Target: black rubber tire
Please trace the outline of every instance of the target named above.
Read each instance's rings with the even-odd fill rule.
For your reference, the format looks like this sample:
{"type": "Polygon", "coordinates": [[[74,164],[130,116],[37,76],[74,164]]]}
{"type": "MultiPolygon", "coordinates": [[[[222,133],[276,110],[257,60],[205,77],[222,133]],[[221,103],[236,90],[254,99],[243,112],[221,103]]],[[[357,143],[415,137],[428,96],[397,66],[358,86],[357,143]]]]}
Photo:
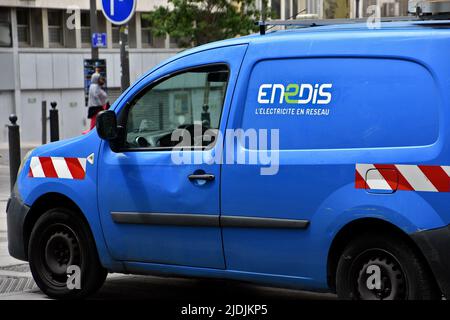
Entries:
{"type": "Polygon", "coordinates": [[[441,299],[442,295],[430,270],[416,249],[401,237],[377,233],[368,233],[356,237],[350,242],[344,250],[339,260],[336,275],[336,288],[339,299],[350,300],[362,300],[361,295],[361,281],[357,281],[359,280],[364,269],[364,264],[361,269],[362,260],[367,258],[372,254],[376,260],[378,254],[389,256],[390,263],[396,266],[392,269],[402,274],[402,283],[399,290],[403,294],[390,297],[396,300],[432,300],[441,299]],[[360,269],[359,278],[355,278],[356,274],[358,269],[360,269]]]}
{"type": "MultiPolygon", "coordinates": [[[[107,275],[107,270],[103,268],[99,260],[95,242],[87,225],[75,212],[62,208],[58,208],[47,211],[37,221],[31,233],[28,249],[28,254],[31,272],[36,283],[41,290],[47,295],[52,298],[61,299],[82,299],[96,292],[103,284],[107,275]],[[71,258],[67,263],[79,265],[81,273],[81,289],[69,289],[64,281],[67,281],[67,274],[59,274],[51,271],[49,253],[53,247],[50,247],[51,243],[50,238],[61,236],[62,234],[72,250],[66,255],[71,258]]],[[[62,270],[67,265],[63,263],[57,266],[62,270]]]]}

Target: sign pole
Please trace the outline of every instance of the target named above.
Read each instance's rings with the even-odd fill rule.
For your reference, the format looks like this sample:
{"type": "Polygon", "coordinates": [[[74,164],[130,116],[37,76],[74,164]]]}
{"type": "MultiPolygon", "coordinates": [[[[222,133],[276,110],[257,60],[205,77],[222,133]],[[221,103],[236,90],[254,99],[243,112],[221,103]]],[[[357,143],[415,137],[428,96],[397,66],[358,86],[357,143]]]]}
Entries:
{"type": "Polygon", "coordinates": [[[137,0],[101,0],[103,13],[106,19],[107,19],[112,23],[120,26],[120,49],[121,71],[121,88],[122,92],[130,86],[129,61],[128,32],[128,21],[133,17],[136,7],[137,0]]]}
{"type": "MultiPolygon", "coordinates": [[[[90,0],[90,27],[91,39],[96,32],[97,34],[97,11],[96,0],[90,0]]],[[[99,58],[99,49],[91,44],[91,60],[95,60],[99,58]]]]}
{"type": "Polygon", "coordinates": [[[127,24],[120,27],[120,49],[121,71],[121,91],[123,92],[130,86],[129,65],[129,59],[128,32],[128,26],[127,24]]]}

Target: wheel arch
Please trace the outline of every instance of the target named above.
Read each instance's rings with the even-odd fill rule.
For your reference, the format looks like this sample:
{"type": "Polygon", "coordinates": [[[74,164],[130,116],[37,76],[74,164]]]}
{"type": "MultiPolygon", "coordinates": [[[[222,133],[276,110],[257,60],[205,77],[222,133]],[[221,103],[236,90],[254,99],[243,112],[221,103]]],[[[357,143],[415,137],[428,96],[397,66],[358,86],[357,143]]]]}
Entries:
{"type": "Polygon", "coordinates": [[[335,293],[336,287],[336,276],[338,262],[341,255],[347,245],[354,239],[364,233],[371,232],[380,232],[392,234],[406,241],[417,253],[430,272],[434,277],[429,264],[423,253],[413,239],[404,231],[395,225],[385,220],[374,218],[363,218],[354,220],[342,227],[334,237],[328,252],[327,265],[327,279],[328,285],[335,293]]]}
{"type": "Polygon", "coordinates": [[[37,221],[43,214],[49,210],[57,208],[64,208],[73,211],[87,226],[93,238],[93,233],[90,225],[83,212],[79,206],[71,199],[67,196],[63,194],[55,192],[51,192],[42,195],[34,201],[28,213],[25,218],[23,225],[23,235],[24,239],[25,253],[28,260],[28,247],[31,234],[33,228],[37,221]]]}

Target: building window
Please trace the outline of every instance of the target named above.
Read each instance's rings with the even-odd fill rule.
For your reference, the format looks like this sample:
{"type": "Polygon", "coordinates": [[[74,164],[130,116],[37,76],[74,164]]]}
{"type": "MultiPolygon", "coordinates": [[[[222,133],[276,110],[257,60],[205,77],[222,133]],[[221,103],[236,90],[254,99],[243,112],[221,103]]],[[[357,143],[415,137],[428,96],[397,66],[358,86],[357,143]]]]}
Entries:
{"type": "Polygon", "coordinates": [[[280,19],[281,17],[281,0],[272,0],[271,3],[272,18],[276,19],[280,19]]]}
{"type": "Polygon", "coordinates": [[[169,37],[169,48],[178,48],[180,47],[179,40],[178,38],[173,37],[169,37]]]}
{"type": "Polygon", "coordinates": [[[90,20],[90,15],[89,11],[81,11],[80,15],[81,39],[83,46],[90,46],[91,44],[90,20]]]}
{"type": "MultiPolygon", "coordinates": [[[[323,10],[323,18],[328,19],[342,19],[349,18],[350,16],[350,0],[336,0],[332,1],[325,1],[322,8],[323,10]]],[[[355,10],[357,6],[355,2],[354,6],[355,10]]]]}
{"type": "Polygon", "coordinates": [[[11,27],[10,22],[9,14],[10,10],[7,8],[0,8],[0,47],[11,47],[12,45],[11,27]]]}
{"type": "Polygon", "coordinates": [[[291,1],[289,0],[283,0],[285,1],[284,16],[282,18],[287,20],[292,18],[292,17],[294,13],[291,13],[291,1]]]}
{"type": "MultiPolygon", "coordinates": [[[[389,1],[381,1],[381,17],[404,16],[408,16],[408,0],[391,0],[389,1]]],[[[360,5],[362,5],[363,12],[363,16],[368,16],[371,14],[367,12],[369,6],[377,5],[377,0],[366,0],[364,1],[360,0],[360,5]]]]}
{"type": "Polygon", "coordinates": [[[64,42],[63,35],[63,12],[59,10],[48,10],[48,20],[49,38],[49,42],[50,46],[55,47],[59,47],[63,46],[64,42]]]}
{"type": "Polygon", "coordinates": [[[24,45],[26,46],[31,44],[30,35],[30,13],[28,9],[22,8],[18,8],[16,12],[17,14],[17,21],[18,37],[19,45],[24,45]]]}
{"type": "Polygon", "coordinates": [[[150,19],[146,19],[141,16],[141,31],[142,47],[152,47],[153,43],[152,39],[151,24],[149,20],[150,19]]]}
{"type": "Polygon", "coordinates": [[[156,48],[165,48],[165,37],[154,37],[153,40],[153,46],[151,47],[156,48]]]}
{"type": "Polygon", "coordinates": [[[141,16],[141,33],[142,47],[145,48],[164,48],[165,46],[165,37],[157,37],[152,34],[151,25],[151,21],[141,16]]]}
{"type": "Polygon", "coordinates": [[[297,19],[297,17],[300,13],[301,10],[299,10],[298,1],[299,0],[293,0],[292,5],[293,6],[292,11],[292,19],[297,19]]]}
{"type": "Polygon", "coordinates": [[[120,26],[114,25],[112,25],[112,44],[114,48],[120,47],[120,26]]]}

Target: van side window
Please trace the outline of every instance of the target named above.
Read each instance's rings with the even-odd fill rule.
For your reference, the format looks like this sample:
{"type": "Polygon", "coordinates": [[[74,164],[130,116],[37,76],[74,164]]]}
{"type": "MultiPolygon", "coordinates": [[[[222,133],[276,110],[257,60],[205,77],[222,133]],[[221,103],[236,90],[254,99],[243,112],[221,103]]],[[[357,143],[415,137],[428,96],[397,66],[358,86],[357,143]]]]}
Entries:
{"type": "Polygon", "coordinates": [[[218,129],[229,77],[229,71],[227,65],[216,65],[187,70],[156,82],[139,94],[132,100],[127,116],[125,145],[125,149],[171,149],[175,147],[187,147],[204,148],[213,144],[214,138],[211,133],[218,129]]]}

